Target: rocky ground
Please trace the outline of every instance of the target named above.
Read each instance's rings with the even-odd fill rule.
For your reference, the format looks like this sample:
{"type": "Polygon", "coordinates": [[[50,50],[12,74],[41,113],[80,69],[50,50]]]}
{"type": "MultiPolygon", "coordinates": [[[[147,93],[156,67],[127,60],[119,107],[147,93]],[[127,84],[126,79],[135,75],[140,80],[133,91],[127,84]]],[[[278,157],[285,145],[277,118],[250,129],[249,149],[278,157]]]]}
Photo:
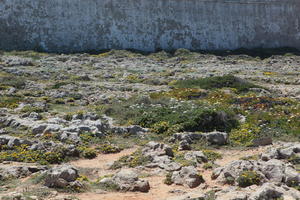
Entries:
{"type": "Polygon", "coordinates": [[[276,50],[201,53],[180,49],[172,53],[160,52],[149,54],[119,50],[115,50],[98,54],[78,54],[62,55],[33,52],[0,52],[0,198],[6,200],[57,199],[110,200],[118,199],[131,200],[263,200],[300,199],[300,58],[299,53],[276,50]]]}

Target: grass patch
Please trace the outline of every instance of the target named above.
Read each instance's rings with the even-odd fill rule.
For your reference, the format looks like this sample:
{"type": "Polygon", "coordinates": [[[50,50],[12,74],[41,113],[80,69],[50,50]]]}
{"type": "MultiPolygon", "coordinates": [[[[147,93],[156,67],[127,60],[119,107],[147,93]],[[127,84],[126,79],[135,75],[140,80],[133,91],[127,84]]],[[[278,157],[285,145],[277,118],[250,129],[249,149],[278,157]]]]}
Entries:
{"type": "Polygon", "coordinates": [[[250,88],[259,88],[260,86],[254,84],[240,78],[236,77],[232,75],[226,75],[222,76],[219,76],[203,78],[195,79],[182,80],[178,81],[174,84],[175,87],[180,88],[197,88],[208,89],[229,88],[233,88],[237,90],[239,92],[245,92],[249,91],[250,88]]]}
{"type": "Polygon", "coordinates": [[[0,76],[0,86],[5,88],[6,87],[13,87],[18,89],[22,89],[24,88],[26,84],[25,83],[24,77],[14,76],[10,74],[5,73],[1,73],[0,76]]]}
{"type": "Polygon", "coordinates": [[[5,96],[0,96],[0,108],[12,108],[10,109],[18,107],[19,103],[23,100],[21,97],[17,97],[5,96]]]}
{"type": "Polygon", "coordinates": [[[205,156],[206,156],[209,161],[216,161],[214,160],[220,159],[222,158],[222,154],[219,153],[211,150],[204,150],[202,151],[205,156]]]}

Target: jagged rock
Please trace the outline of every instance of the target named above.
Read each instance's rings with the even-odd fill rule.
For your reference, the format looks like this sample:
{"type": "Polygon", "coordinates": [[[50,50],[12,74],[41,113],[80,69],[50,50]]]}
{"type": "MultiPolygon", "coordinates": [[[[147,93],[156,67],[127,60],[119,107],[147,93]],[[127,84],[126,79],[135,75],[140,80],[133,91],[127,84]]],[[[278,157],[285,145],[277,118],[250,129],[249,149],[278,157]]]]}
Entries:
{"type": "Polygon", "coordinates": [[[5,178],[5,177],[10,178],[12,177],[17,178],[23,178],[28,176],[32,174],[33,173],[40,172],[38,171],[43,171],[47,169],[46,167],[32,166],[8,166],[10,167],[2,168],[1,171],[1,176],[5,178]]]}
{"type": "Polygon", "coordinates": [[[184,140],[180,142],[179,145],[178,150],[180,151],[187,150],[191,150],[191,147],[189,143],[185,140],[184,140]]]}
{"type": "Polygon", "coordinates": [[[279,160],[270,160],[266,162],[262,161],[252,161],[242,160],[234,161],[223,167],[218,168],[213,171],[212,178],[217,178],[218,182],[227,183],[229,179],[234,181],[236,183],[237,179],[241,173],[246,170],[255,171],[260,177],[260,183],[268,182],[283,183],[287,183],[293,180],[295,184],[300,183],[299,181],[300,175],[297,171],[287,164],[279,160]]]}
{"type": "Polygon", "coordinates": [[[28,119],[29,118],[36,121],[37,120],[41,120],[42,118],[42,117],[39,113],[33,112],[32,112],[28,115],[28,119]]]}
{"type": "Polygon", "coordinates": [[[228,140],[228,134],[224,132],[219,132],[216,131],[212,132],[203,134],[206,138],[206,139],[210,144],[223,145],[227,144],[228,140]]]}
{"type": "Polygon", "coordinates": [[[189,144],[192,144],[193,142],[193,141],[202,139],[205,137],[201,134],[197,133],[191,133],[185,132],[183,133],[177,133],[173,134],[173,135],[169,140],[169,142],[181,141],[185,141],[189,144]]]}
{"type": "Polygon", "coordinates": [[[204,162],[208,162],[208,160],[206,156],[204,155],[202,151],[193,151],[191,152],[187,152],[184,156],[184,157],[186,160],[190,160],[200,164],[204,162]]]}
{"type": "Polygon", "coordinates": [[[0,145],[7,145],[8,143],[11,139],[15,139],[15,137],[7,135],[1,135],[0,138],[0,145]]]}
{"type": "Polygon", "coordinates": [[[147,144],[146,145],[144,149],[142,150],[145,155],[156,156],[162,156],[166,155],[172,157],[173,157],[173,152],[172,148],[165,144],[154,142],[152,141],[147,144]]]}
{"type": "Polygon", "coordinates": [[[245,192],[237,191],[236,192],[237,188],[228,188],[228,189],[220,191],[215,194],[216,198],[215,200],[248,200],[248,194],[245,192]]]}
{"type": "Polygon", "coordinates": [[[60,131],[62,127],[61,125],[55,124],[48,124],[46,128],[44,129],[43,134],[47,133],[51,133],[60,131]]]}
{"type": "Polygon", "coordinates": [[[270,149],[266,152],[262,153],[260,157],[261,157],[262,160],[266,161],[272,159],[287,159],[291,157],[297,155],[295,154],[300,153],[300,144],[296,143],[297,144],[291,144],[285,147],[281,147],[274,149],[270,149]]]}
{"type": "Polygon", "coordinates": [[[18,146],[22,145],[26,145],[30,146],[32,143],[31,141],[25,140],[18,138],[11,138],[7,144],[8,147],[18,146]]]}
{"type": "Polygon", "coordinates": [[[171,179],[174,184],[180,185],[184,185],[190,187],[190,188],[194,188],[198,186],[202,183],[203,183],[203,179],[198,173],[195,167],[191,166],[187,166],[189,167],[181,167],[183,168],[179,171],[177,171],[173,172],[171,179]]]}
{"type": "Polygon", "coordinates": [[[169,161],[165,162],[161,162],[157,165],[162,169],[163,169],[167,171],[177,171],[181,169],[181,165],[175,162],[169,161]]]}
{"type": "Polygon", "coordinates": [[[32,133],[36,135],[38,134],[42,134],[47,127],[47,124],[39,124],[35,125],[32,129],[32,133]]]}
{"type": "Polygon", "coordinates": [[[56,187],[61,188],[65,187],[71,183],[72,182],[77,181],[75,180],[79,177],[77,169],[71,166],[67,165],[62,165],[64,166],[60,166],[53,168],[46,172],[45,185],[45,186],[50,187],[56,187]]]}
{"type": "Polygon", "coordinates": [[[272,183],[264,183],[259,189],[254,192],[249,196],[248,200],[266,200],[277,199],[282,198],[287,200],[290,199],[300,199],[300,192],[292,188],[284,187],[279,187],[272,183]]]}
{"type": "Polygon", "coordinates": [[[271,145],[272,143],[272,138],[270,137],[263,137],[261,138],[256,138],[253,140],[252,141],[252,145],[255,146],[262,146],[271,145]]]}
{"type": "Polygon", "coordinates": [[[148,143],[142,151],[143,155],[147,157],[151,160],[151,163],[146,165],[146,167],[152,168],[156,167],[160,167],[162,169],[169,171],[173,171],[180,170],[182,166],[172,160],[173,154],[173,150],[168,145],[151,141],[151,142],[148,143]]]}
{"type": "Polygon", "coordinates": [[[133,170],[127,169],[122,169],[121,171],[116,174],[111,178],[106,178],[101,180],[100,183],[101,184],[108,185],[113,184],[117,186],[118,188],[116,189],[123,191],[131,191],[148,192],[150,188],[149,182],[148,181],[139,179],[137,173],[136,174],[133,170]]]}

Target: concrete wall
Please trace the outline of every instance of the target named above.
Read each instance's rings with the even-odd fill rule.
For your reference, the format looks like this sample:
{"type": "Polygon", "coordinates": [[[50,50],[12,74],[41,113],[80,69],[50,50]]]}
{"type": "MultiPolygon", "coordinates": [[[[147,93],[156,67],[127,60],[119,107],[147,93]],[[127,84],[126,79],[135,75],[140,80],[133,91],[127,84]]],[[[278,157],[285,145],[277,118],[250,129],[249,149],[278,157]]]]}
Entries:
{"type": "Polygon", "coordinates": [[[286,46],[300,48],[300,0],[295,0],[0,0],[0,49],[9,50],[16,50],[35,49],[53,52],[74,52],[115,48],[120,50],[129,48],[148,51],[152,51],[159,48],[168,50],[180,48],[196,49],[234,49],[242,47],[250,48],[257,47],[277,47],[286,46]]]}

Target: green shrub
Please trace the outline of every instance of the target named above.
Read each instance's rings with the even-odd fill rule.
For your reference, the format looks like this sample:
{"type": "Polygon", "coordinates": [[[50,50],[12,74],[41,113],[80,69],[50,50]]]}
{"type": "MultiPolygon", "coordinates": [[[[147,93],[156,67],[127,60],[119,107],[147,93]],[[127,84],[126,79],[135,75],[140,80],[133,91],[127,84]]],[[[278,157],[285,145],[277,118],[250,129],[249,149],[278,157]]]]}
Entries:
{"type": "Polygon", "coordinates": [[[27,145],[20,145],[22,146],[17,146],[12,149],[4,150],[0,151],[0,161],[8,161],[27,162],[31,162],[29,163],[37,162],[43,164],[57,164],[63,162],[64,158],[65,158],[64,153],[64,149],[60,148],[59,148],[54,151],[50,151],[46,152],[40,151],[29,150],[27,145]]]}
{"type": "Polygon", "coordinates": [[[90,148],[86,148],[82,151],[82,155],[84,158],[91,159],[95,158],[97,155],[96,151],[94,149],[90,148]]]}
{"type": "Polygon", "coordinates": [[[24,77],[13,76],[9,74],[0,74],[0,84],[1,86],[5,86],[14,87],[18,89],[21,89],[25,87],[25,82],[24,77]]]}
{"type": "Polygon", "coordinates": [[[218,111],[214,109],[207,108],[203,108],[199,107],[189,110],[189,108],[183,106],[179,108],[174,110],[172,106],[168,107],[166,106],[164,107],[160,107],[148,108],[140,112],[142,113],[134,119],[134,123],[149,128],[153,128],[159,132],[166,131],[171,126],[180,125],[181,130],[177,131],[187,131],[191,132],[198,131],[207,132],[215,130],[222,131],[229,131],[234,128],[238,126],[238,122],[235,118],[234,114],[224,111],[218,111]],[[158,125],[164,125],[159,127],[158,125]]]}
{"type": "Polygon", "coordinates": [[[20,112],[27,113],[36,112],[37,113],[41,113],[45,111],[44,109],[40,107],[36,107],[28,105],[24,106],[20,111],[20,112]]]}
{"type": "Polygon", "coordinates": [[[51,86],[51,89],[58,89],[63,86],[66,85],[70,84],[72,82],[68,81],[59,81],[55,83],[51,86]]]}
{"type": "Polygon", "coordinates": [[[261,180],[261,178],[259,174],[257,172],[249,170],[248,170],[241,172],[238,178],[237,177],[237,182],[240,187],[247,187],[253,185],[259,185],[261,180]]]}
{"type": "Polygon", "coordinates": [[[223,156],[219,153],[211,150],[204,150],[202,151],[205,156],[206,156],[209,161],[214,161],[218,159],[221,159],[222,157],[223,156]]]}
{"type": "Polygon", "coordinates": [[[162,122],[158,122],[152,125],[152,129],[151,127],[152,132],[159,134],[161,134],[167,132],[170,127],[169,122],[161,121],[162,122]]]}
{"type": "Polygon", "coordinates": [[[124,166],[126,166],[132,168],[139,166],[143,166],[150,162],[152,162],[151,161],[150,157],[146,156],[143,155],[141,150],[137,150],[129,156],[122,156],[119,160],[114,162],[110,169],[118,169],[124,166]]]}
{"type": "Polygon", "coordinates": [[[172,177],[172,173],[170,172],[168,173],[167,173],[165,178],[163,182],[164,182],[164,184],[168,185],[172,185],[173,184],[172,177]]]}
{"type": "Polygon", "coordinates": [[[258,136],[260,132],[260,128],[255,125],[247,123],[243,123],[240,128],[232,130],[229,136],[230,141],[233,145],[244,146],[251,146],[252,144],[253,139],[254,139],[258,136]]]}
{"type": "Polygon", "coordinates": [[[101,151],[99,152],[106,154],[113,153],[117,153],[121,151],[122,150],[118,147],[114,145],[106,143],[102,143],[104,144],[100,144],[97,148],[99,150],[101,151]]]}
{"type": "Polygon", "coordinates": [[[195,161],[185,159],[184,156],[184,152],[179,152],[177,153],[176,153],[173,159],[174,161],[178,163],[182,166],[184,167],[185,166],[195,166],[196,168],[197,164],[195,161]]]}
{"type": "Polygon", "coordinates": [[[175,86],[179,88],[197,88],[208,89],[225,88],[225,87],[237,89],[239,92],[243,92],[247,91],[251,88],[256,88],[261,87],[244,80],[243,80],[232,75],[226,75],[222,76],[219,76],[203,78],[195,79],[182,80],[175,82],[175,86]]]}
{"type": "Polygon", "coordinates": [[[288,160],[288,161],[294,165],[300,164],[300,157],[296,155],[291,156],[288,160]]]}
{"type": "Polygon", "coordinates": [[[118,185],[111,181],[111,182],[100,183],[98,184],[100,188],[106,191],[113,191],[111,192],[115,191],[119,191],[120,189],[118,185]]]}
{"type": "Polygon", "coordinates": [[[205,170],[212,169],[213,169],[214,165],[211,163],[205,163],[204,162],[203,167],[205,170]]]}
{"type": "Polygon", "coordinates": [[[14,97],[0,96],[0,108],[12,108],[10,109],[18,107],[18,104],[23,100],[19,97],[14,97]]]}

